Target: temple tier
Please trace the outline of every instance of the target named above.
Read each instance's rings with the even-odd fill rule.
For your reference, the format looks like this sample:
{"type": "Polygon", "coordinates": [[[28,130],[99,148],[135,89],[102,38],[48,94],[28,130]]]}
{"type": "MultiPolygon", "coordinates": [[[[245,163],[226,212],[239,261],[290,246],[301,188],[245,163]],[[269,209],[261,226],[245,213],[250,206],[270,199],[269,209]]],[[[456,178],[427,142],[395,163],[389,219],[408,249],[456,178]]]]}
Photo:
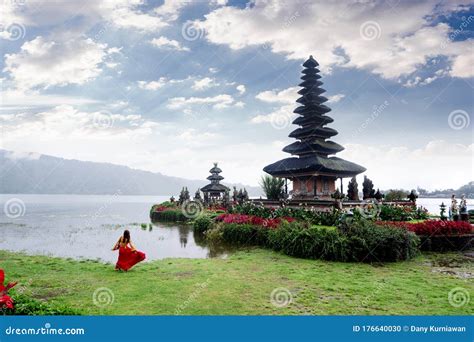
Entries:
{"type": "Polygon", "coordinates": [[[325,91],[321,86],[318,63],[312,56],[303,64],[302,81],[299,85],[303,88],[297,92],[302,96],[295,101],[300,104],[293,112],[299,115],[292,123],[301,126],[290,133],[289,137],[297,139],[297,141],[283,148],[283,151],[295,155],[266,166],[263,170],[273,176],[288,179],[293,182],[292,197],[312,199],[316,198],[325,199],[330,197],[335,191],[335,182],[337,178],[341,178],[341,193],[342,189],[342,178],[352,177],[365,171],[364,167],[337,157],[331,156],[343,150],[342,146],[328,139],[338,134],[336,130],[325,126],[335,120],[325,114],[332,110],[324,104],[328,99],[322,95],[325,91]]]}

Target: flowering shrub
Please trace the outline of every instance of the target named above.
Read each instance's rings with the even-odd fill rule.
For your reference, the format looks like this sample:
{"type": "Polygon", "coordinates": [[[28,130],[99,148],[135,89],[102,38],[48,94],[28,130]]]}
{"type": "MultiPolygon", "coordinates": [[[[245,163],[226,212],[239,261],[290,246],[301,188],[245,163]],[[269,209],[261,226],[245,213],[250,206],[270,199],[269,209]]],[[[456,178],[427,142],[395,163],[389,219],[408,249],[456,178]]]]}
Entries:
{"type": "Polygon", "coordinates": [[[380,221],[376,224],[384,226],[388,225],[407,229],[413,232],[418,235],[426,236],[437,235],[456,235],[469,234],[473,232],[473,228],[471,224],[467,222],[461,221],[451,221],[431,220],[427,220],[427,221],[415,223],[401,222],[394,222],[380,221]]]}
{"type": "Polygon", "coordinates": [[[325,225],[332,226],[337,224],[340,220],[343,214],[341,210],[333,209],[330,211],[322,211],[312,207],[302,206],[299,208],[291,208],[287,207],[273,208],[266,207],[262,204],[258,205],[249,202],[234,207],[229,210],[229,213],[251,215],[266,218],[286,218],[290,217],[298,220],[307,221],[316,225],[325,225]]]}
{"type": "Polygon", "coordinates": [[[291,217],[275,218],[265,218],[257,216],[252,215],[236,214],[222,214],[216,217],[216,222],[223,222],[229,224],[247,224],[265,227],[271,228],[275,228],[281,223],[282,219],[287,220],[285,221],[291,222],[295,220],[291,217]]]}
{"type": "Polygon", "coordinates": [[[402,205],[382,205],[380,208],[380,216],[379,214],[380,219],[387,221],[409,221],[413,219],[425,219],[429,216],[427,210],[421,207],[417,208],[412,206],[402,205]]]}
{"type": "Polygon", "coordinates": [[[4,282],[5,277],[4,270],[0,268],[0,308],[3,309],[3,308],[12,309],[14,308],[13,303],[13,299],[8,295],[8,291],[18,283],[14,282],[16,283],[9,282],[5,287],[4,282]]]}

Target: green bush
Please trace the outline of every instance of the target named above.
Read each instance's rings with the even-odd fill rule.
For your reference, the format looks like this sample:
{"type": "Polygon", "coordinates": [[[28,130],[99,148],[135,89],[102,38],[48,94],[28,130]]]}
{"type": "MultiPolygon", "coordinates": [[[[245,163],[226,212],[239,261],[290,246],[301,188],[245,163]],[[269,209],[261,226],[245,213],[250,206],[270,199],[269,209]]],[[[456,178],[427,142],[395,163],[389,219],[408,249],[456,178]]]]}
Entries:
{"type": "Polygon", "coordinates": [[[255,245],[274,249],[290,256],[313,259],[320,259],[337,261],[382,262],[391,262],[410,259],[416,255],[418,251],[419,239],[415,234],[399,227],[385,226],[379,226],[367,220],[356,220],[340,224],[337,229],[328,229],[324,227],[311,226],[307,223],[297,222],[282,222],[276,230],[248,224],[229,224],[221,223],[215,228],[208,231],[209,237],[213,236],[223,240],[224,242],[236,245],[255,245]]]}
{"type": "Polygon", "coordinates": [[[185,221],[189,219],[183,214],[184,213],[180,210],[174,210],[170,209],[168,210],[161,211],[157,212],[154,212],[152,218],[153,220],[162,221],[168,221],[172,222],[185,221]]]}
{"type": "Polygon", "coordinates": [[[332,230],[313,226],[309,227],[295,222],[290,223],[284,223],[277,229],[270,232],[269,237],[269,244],[274,250],[281,251],[288,255],[297,257],[314,259],[337,260],[345,260],[345,238],[336,230],[332,230]]]}
{"type": "Polygon", "coordinates": [[[210,229],[213,225],[214,223],[212,219],[208,216],[204,214],[196,218],[193,223],[193,227],[195,232],[199,233],[203,233],[210,229]]]}
{"type": "Polygon", "coordinates": [[[14,302],[14,309],[5,309],[3,314],[10,315],[75,315],[81,315],[78,311],[63,305],[49,303],[35,299],[25,294],[21,294],[17,293],[12,290],[11,292],[12,298],[14,302]]]}
{"type": "Polygon", "coordinates": [[[270,229],[262,227],[249,224],[242,224],[230,223],[228,224],[220,224],[222,232],[222,237],[225,242],[234,244],[239,245],[247,245],[268,246],[268,234],[270,229]]]}
{"type": "Polygon", "coordinates": [[[380,206],[380,212],[379,216],[381,220],[388,221],[409,221],[414,219],[416,215],[410,206],[399,206],[385,205],[380,206]]]}
{"type": "Polygon", "coordinates": [[[339,226],[339,232],[345,236],[346,240],[346,261],[383,262],[391,262],[410,259],[418,253],[419,238],[413,233],[401,228],[388,226],[378,226],[372,222],[365,220],[361,220],[348,223],[346,222],[339,226]]]}

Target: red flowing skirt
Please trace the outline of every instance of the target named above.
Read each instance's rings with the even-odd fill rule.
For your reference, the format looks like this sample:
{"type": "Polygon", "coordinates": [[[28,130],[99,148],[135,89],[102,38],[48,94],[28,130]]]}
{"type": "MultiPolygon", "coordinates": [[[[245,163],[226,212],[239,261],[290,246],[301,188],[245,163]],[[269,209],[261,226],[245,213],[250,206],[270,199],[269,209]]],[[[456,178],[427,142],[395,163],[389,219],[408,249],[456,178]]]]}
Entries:
{"type": "Polygon", "coordinates": [[[138,251],[132,251],[132,249],[128,247],[120,247],[119,250],[119,255],[118,260],[116,264],[116,268],[119,269],[124,270],[128,270],[132,267],[139,262],[143,261],[146,257],[145,253],[138,251]]]}

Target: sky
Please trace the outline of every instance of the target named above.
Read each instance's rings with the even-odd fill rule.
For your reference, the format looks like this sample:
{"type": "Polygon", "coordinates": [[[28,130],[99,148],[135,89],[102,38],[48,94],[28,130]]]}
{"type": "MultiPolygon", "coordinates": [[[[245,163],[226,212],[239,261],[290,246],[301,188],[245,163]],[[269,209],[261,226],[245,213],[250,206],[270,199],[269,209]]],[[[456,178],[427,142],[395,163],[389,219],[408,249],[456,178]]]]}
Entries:
{"type": "Polygon", "coordinates": [[[311,55],[319,62],[331,116],[335,121],[329,125],[340,133],[331,139],[346,148],[336,155],[367,167],[366,174],[379,189],[422,187],[426,189],[456,188],[473,180],[474,38],[474,2],[470,1],[188,1],[55,1],[3,0],[0,21],[1,65],[0,148],[15,151],[16,158],[27,157],[30,152],[66,158],[119,164],[169,175],[195,179],[206,178],[213,162],[218,162],[227,181],[257,185],[266,165],[289,156],[280,150],[293,141],[287,135],[297,127],[292,124],[303,62],[311,55]]]}

